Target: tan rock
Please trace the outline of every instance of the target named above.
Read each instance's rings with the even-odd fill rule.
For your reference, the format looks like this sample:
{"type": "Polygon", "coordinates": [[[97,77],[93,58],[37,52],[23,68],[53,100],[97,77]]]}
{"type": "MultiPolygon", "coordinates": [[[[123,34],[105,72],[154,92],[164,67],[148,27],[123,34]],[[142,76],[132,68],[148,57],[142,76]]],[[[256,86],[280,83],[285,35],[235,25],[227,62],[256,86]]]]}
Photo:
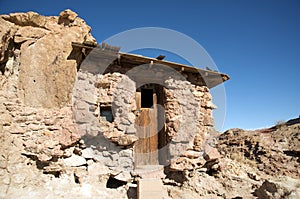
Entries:
{"type": "Polygon", "coordinates": [[[207,108],[213,109],[217,109],[217,106],[216,105],[211,102],[213,101],[207,101],[206,105],[204,106],[207,108]]]}
{"type": "Polygon", "coordinates": [[[15,33],[14,40],[14,42],[19,43],[26,41],[31,39],[31,40],[35,41],[41,38],[46,35],[49,31],[42,28],[37,28],[29,26],[25,26],[25,27],[18,28],[20,29],[15,33]]]}
{"type": "Polygon", "coordinates": [[[66,129],[62,129],[57,137],[59,141],[60,145],[62,145],[63,148],[65,148],[69,146],[71,146],[79,140],[80,138],[79,134],[75,132],[73,133],[66,129]]]}
{"type": "Polygon", "coordinates": [[[78,15],[74,12],[69,9],[66,10],[61,12],[59,16],[58,23],[61,24],[68,25],[73,22],[74,22],[76,18],[78,15]]]}
{"type": "Polygon", "coordinates": [[[0,50],[0,63],[4,63],[8,58],[6,53],[10,44],[17,29],[14,25],[15,24],[8,22],[6,19],[5,21],[3,17],[4,16],[0,17],[0,43],[1,41],[0,50]]]}
{"type": "Polygon", "coordinates": [[[30,11],[31,12],[23,13],[15,13],[8,15],[3,15],[2,18],[13,23],[20,26],[26,26],[41,27],[45,27],[46,21],[46,17],[42,16],[37,13],[30,11]]]}
{"type": "Polygon", "coordinates": [[[4,57],[5,53],[8,49],[9,43],[14,37],[15,43],[22,43],[21,50],[19,76],[19,96],[22,96],[22,101],[27,105],[38,107],[38,106],[50,108],[55,107],[61,107],[70,102],[71,93],[75,79],[77,66],[76,60],[67,60],[73,49],[71,43],[76,42],[83,43],[87,41],[95,44],[95,40],[90,34],[91,28],[81,19],[77,17],[77,14],[69,10],[61,12],[60,17],[45,17],[33,12],[23,13],[19,13],[1,16],[0,20],[1,28],[0,37],[1,41],[0,56],[0,62],[6,62],[9,57],[4,57]],[[64,26],[66,22],[72,23],[72,26],[64,26]],[[64,22],[59,23],[60,19],[64,22]]]}
{"type": "Polygon", "coordinates": [[[5,112],[7,113],[1,114],[0,120],[0,124],[5,125],[10,125],[12,121],[12,117],[9,113],[5,112]]]}
{"type": "Polygon", "coordinates": [[[204,153],[204,157],[206,161],[213,161],[218,159],[221,158],[221,154],[219,153],[217,149],[209,146],[206,146],[204,153]]]}
{"type": "Polygon", "coordinates": [[[202,153],[198,151],[194,151],[190,150],[187,151],[182,155],[188,158],[193,159],[201,157],[202,153]]]}
{"type": "Polygon", "coordinates": [[[193,170],[193,169],[202,167],[205,164],[205,160],[203,158],[191,159],[190,159],[186,157],[179,157],[179,158],[171,160],[170,168],[173,170],[181,171],[188,170],[193,170]]]}
{"type": "Polygon", "coordinates": [[[125,135],[127,134],[124,135],[119,137],[118,141],[118,145],[123,146],[127,146],[132,144],[138,140],[138,137],[134,135],[125,135]]]}

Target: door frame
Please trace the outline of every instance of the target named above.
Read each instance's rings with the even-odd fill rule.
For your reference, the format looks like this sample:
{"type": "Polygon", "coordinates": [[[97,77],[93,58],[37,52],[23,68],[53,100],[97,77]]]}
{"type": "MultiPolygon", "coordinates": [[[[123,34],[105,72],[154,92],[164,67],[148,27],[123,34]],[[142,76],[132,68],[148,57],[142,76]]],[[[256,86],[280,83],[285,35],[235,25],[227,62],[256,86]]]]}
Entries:
{"type": "MultiPolygon", "coordinates": [[[[168,162],[169,156],[165,146],[167,145],[167,136],[165,132],[165,117],[164,104],[165,98],[163,86],[156,84],[147,84],[140,87],[136,91],[136,116],[138,122],[139,113],[144,110],[148,109],[149,112],[154,111],[152,116],[157,119],[155,119],[156,124],[154,125],[156,129],[154,136],[157,136],[157,141],[156,146],[150,146],[147,152],[154,153],[149,156],[156,156],[158,160],[153,162],[157,165],[164,165],[168,162]],[[152,89],[153,93],[153,106],[150,108],[146,108],[142,107],[142,98],[143,100],[142,91],[144,89],[152,89]]],[[[134,163],[135,167],[141,166],[138,157],[139,156],[138,152],[141,152],[141,149],[137,148],[140,144],[138,140],[134,146],[134,163]]],[[[139,132],[137,132],[138,138],[139,136],[139,132]]],[[[151,143],[151,139],[149,142],[151,143]]],[[[156,139],[151,138],[154,140],[156,139]]]]}

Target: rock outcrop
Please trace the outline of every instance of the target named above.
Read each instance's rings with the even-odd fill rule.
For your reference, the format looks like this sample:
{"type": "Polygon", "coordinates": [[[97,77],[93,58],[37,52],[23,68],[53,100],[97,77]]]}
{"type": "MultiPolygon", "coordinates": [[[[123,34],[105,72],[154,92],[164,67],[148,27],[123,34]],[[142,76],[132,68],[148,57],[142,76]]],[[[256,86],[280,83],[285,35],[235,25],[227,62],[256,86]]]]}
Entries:
{"type": "MultiPolygon", "coordinates": [[[[4,76],[15,76],[16,81],[14,86],[18,88],[17,96],[25,105],[48,108],[61,108],[70,102],[72,90],[76,75],[77,65],[76,61],[80,61],[80,57],[76,60],[67,59],[72,51],[72,42],[89,43],[95,43],[95,39],[90,34],[91,28],[72,11],[66,10],[61,13],[59,17],[45,17],[33,12],[12,14],[8,15],[2,15],[0,19],[1,29],[0,36],[1,42],[0,61],[2,73],[7,74],[4,76]]],[[[1,76],[1,88],[6,81],[1,76]]]]}
{"type": "Polygon", "coordinates": [[[231,129],[222,134],[219,138],[218,147],[220,151],[233,159],[255,165],[259,170],[271,175],[281,175],[300,178],[300,169],[299,165],[300,159],[300,124],[291,125],[283,124],[282,125],[268,129],[252,131],[246,131],[239,129],[231,129]]]}

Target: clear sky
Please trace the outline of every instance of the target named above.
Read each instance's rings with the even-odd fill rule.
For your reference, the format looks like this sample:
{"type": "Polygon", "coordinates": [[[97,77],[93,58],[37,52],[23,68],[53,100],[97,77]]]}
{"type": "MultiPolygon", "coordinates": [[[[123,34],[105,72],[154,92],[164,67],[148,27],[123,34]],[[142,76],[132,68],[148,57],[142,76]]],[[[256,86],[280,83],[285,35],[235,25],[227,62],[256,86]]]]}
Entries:
{"type": "Polygon", "coordinates": [[[53,0],[49,1],[17,0],[13,1],[7,0],[0,0],[0,14],[5,14],[13,12],[20,12],[35,11],[43,15],[58,15],[60,11],[69,8],[78,13],[92,28],[92,33],[98,43],[117,33],[133,28],[148,27],[158,27],[169,28],[185,34],[192,38],[202,45],[213,59],[220,71],[230,75],[231,79],[225,83],[226,95],[226,116],[223,130],[235,127],[251,129],[270,126],[281,120],[286,120],[300,116],[300,7],[300,0],[214,0],[176,1],[172,0],[130,1],[97,1],[53,0]]]}

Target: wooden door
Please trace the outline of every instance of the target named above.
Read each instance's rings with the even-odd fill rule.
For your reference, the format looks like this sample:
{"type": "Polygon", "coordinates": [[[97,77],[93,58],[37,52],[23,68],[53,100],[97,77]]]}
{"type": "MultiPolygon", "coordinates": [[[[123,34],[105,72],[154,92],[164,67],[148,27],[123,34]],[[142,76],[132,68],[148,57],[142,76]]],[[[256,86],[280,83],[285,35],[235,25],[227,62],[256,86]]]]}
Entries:
{"type": "Polygon", "coordinates": [[[149,94],[149,88],[148,93],[143,96],[143,91],[136,93],[137,110],[136,119],[136,127],[137,131],[136,135],[140,138],[135,144],[134,148],[135,156],[135,166],[146,165],[159,165],[158,148],[159,144],[158,123],[157,106],[156,108],[157,101],[157,97],[154,89],[151,89],[151,96],[149,94]],[[153,105],[149,108],[149,103],[143,104],[142,97],[148,97],[152,97],[152,99],[148,99],[153,105]]]}

